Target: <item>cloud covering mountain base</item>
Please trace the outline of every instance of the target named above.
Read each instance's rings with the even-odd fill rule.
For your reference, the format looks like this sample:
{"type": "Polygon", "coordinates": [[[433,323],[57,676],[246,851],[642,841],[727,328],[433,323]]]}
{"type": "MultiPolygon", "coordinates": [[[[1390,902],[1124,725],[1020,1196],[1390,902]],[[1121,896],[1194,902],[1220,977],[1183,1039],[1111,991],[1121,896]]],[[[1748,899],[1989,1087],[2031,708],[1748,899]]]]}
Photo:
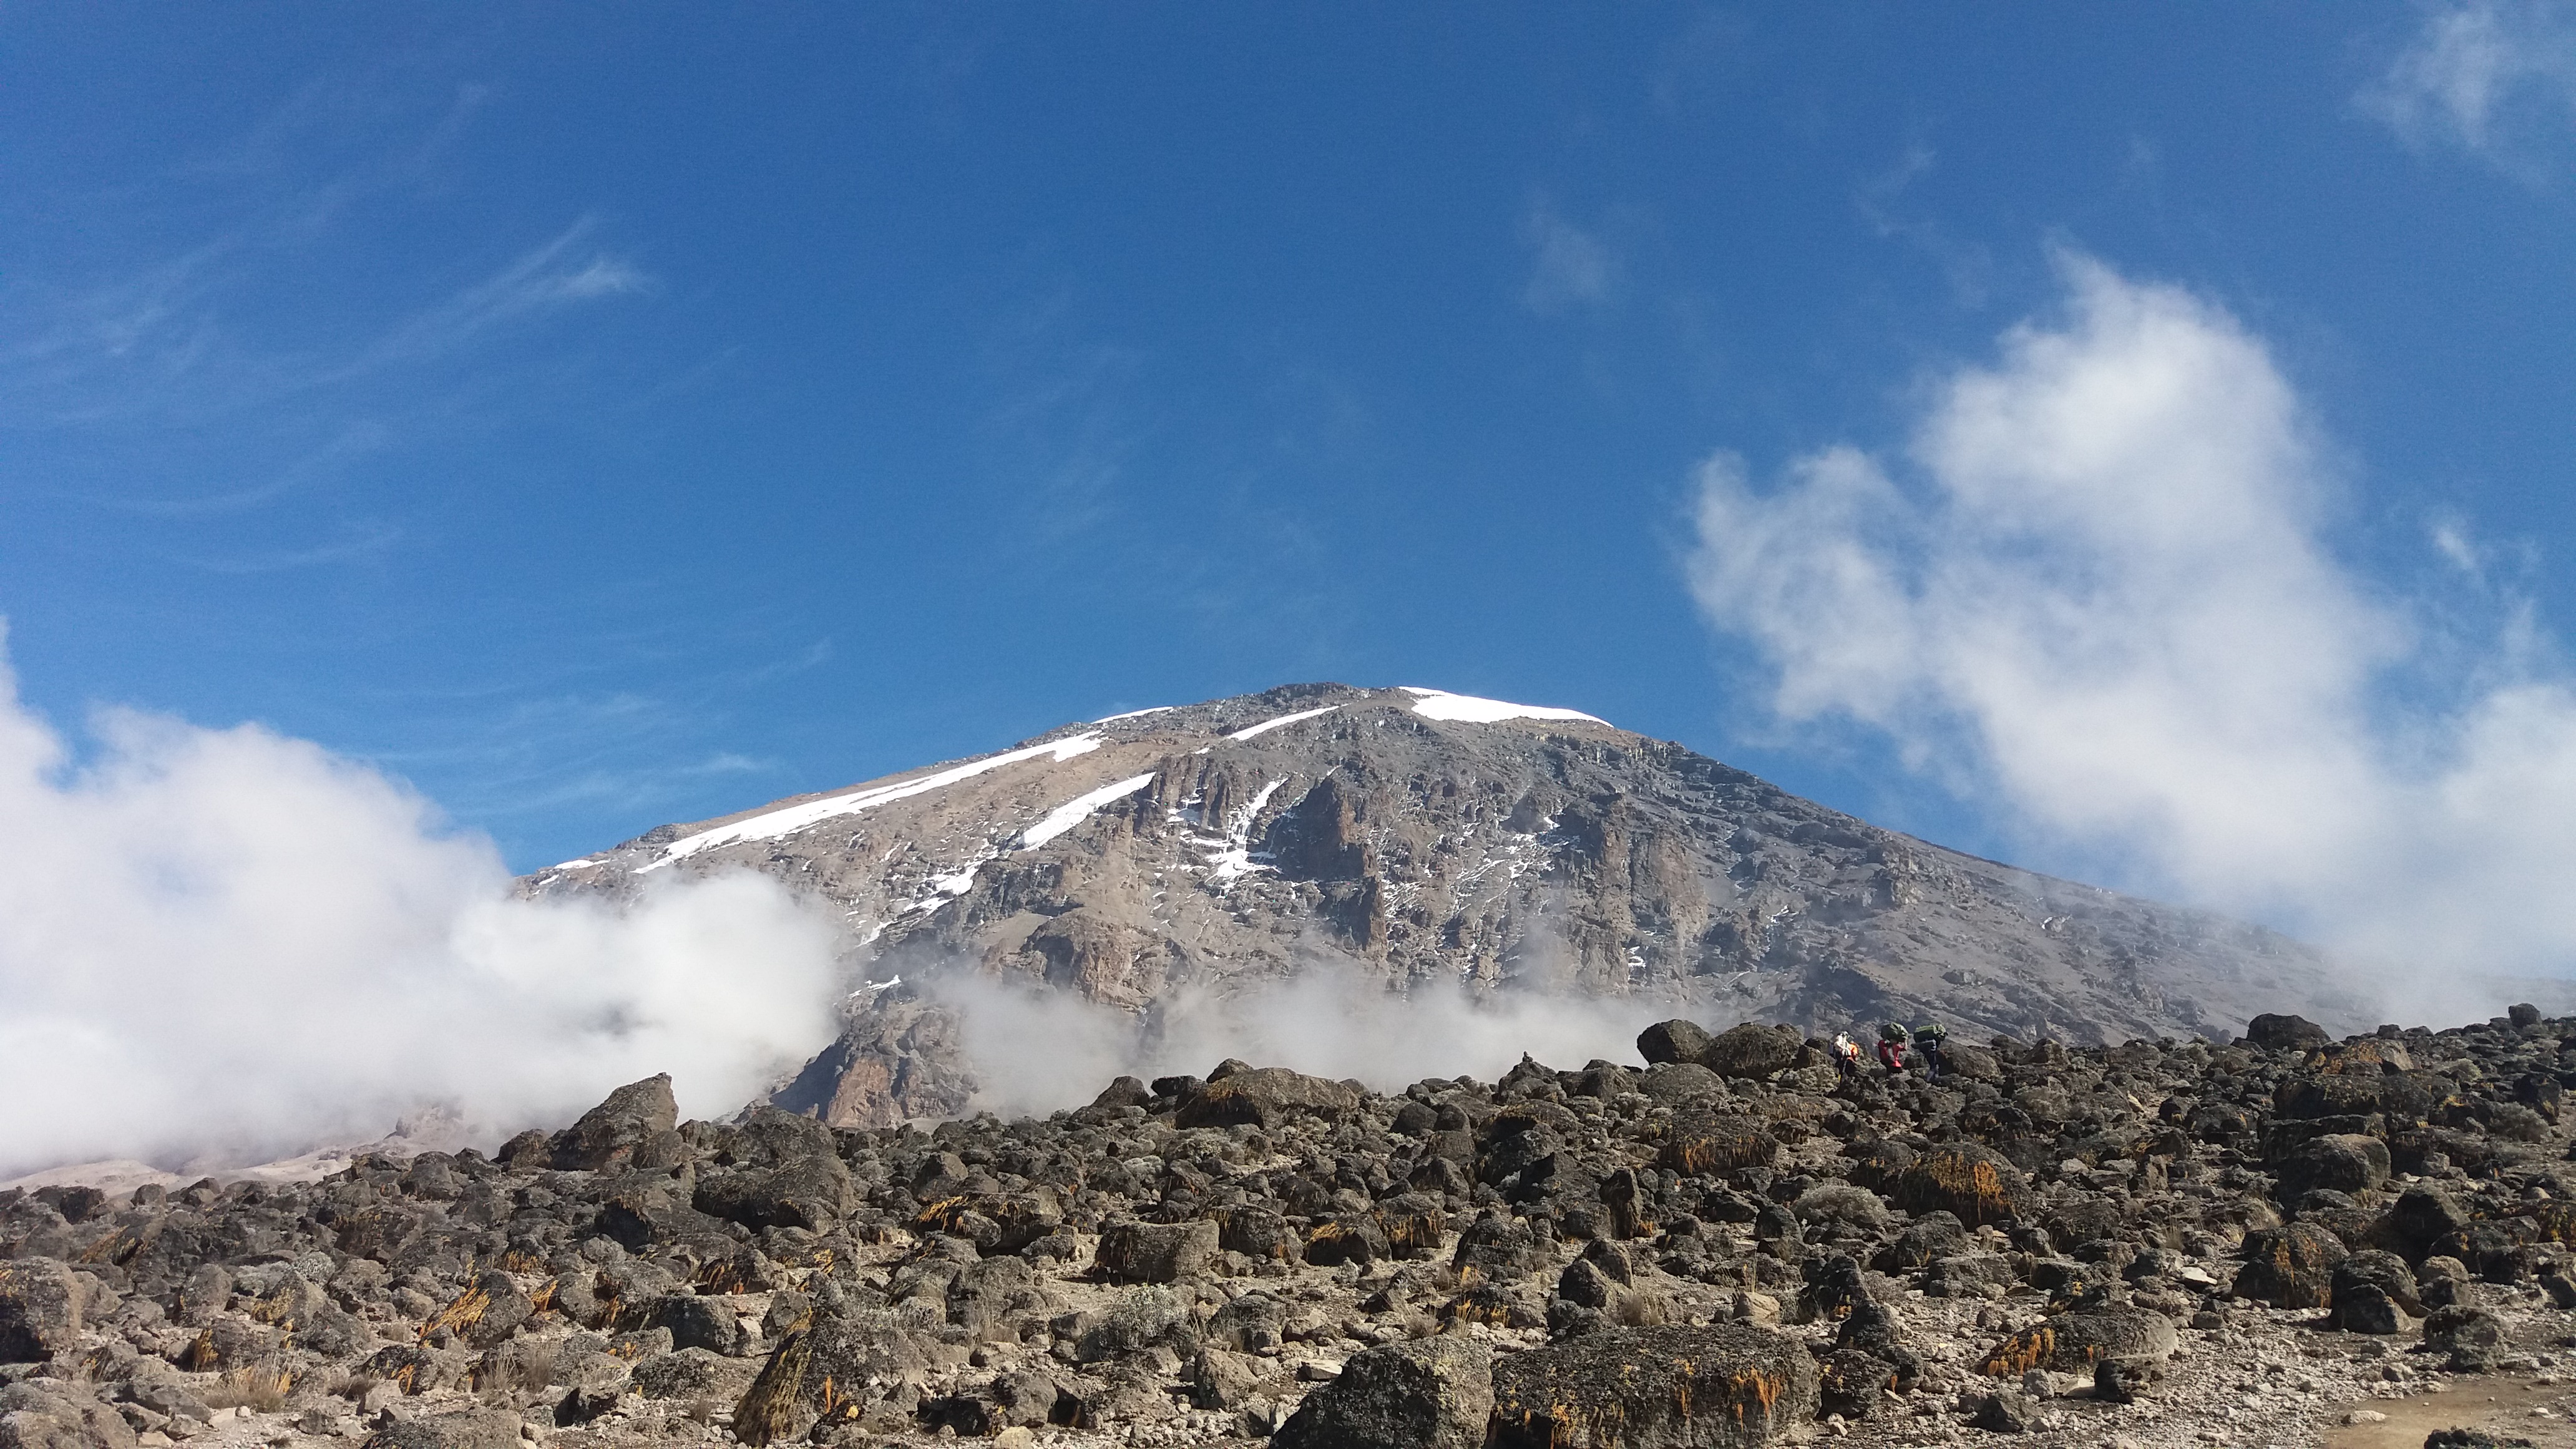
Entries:
{"type": "Polygon", "coordinates": [[[74,766],[57,731],[18,702],[13,675],[0,671],[0,985],[0,1177],[65,1161],[117,1156],[173,1161],[214,1153],[238,1161],[382,1135],[404,1111],[440,1102],[486,1132],[567,1120],[622,1082],[669,1070],[687,1112],[728,1113],[832,1037],[833,928],[767,879],[745,874],[661,886],[632,908],[512,899],[510,875],[487,838],[444,829],[429,802],[372,769],[254,725],[217,730],[118,709],[97,715],[95,759],[74,766]]]}

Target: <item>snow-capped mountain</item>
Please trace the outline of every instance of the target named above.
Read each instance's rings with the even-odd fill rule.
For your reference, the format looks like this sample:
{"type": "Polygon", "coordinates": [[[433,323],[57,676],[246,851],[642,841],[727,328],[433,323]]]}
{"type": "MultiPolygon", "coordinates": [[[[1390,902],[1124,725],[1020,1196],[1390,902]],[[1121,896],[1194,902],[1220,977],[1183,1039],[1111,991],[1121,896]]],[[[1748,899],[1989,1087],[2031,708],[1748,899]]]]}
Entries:
{"type": "Polygon", "coordinates": [[[844,920],[868,982],[853,998],[848,1032],[778,1098],[846,1125],[960,1111],[972,1093],[951,1029],[918,989],[960,972],[984,972],[1138,1011],[1182,987],[1224,992],[1336,963],[1408,992],[1436,983],[1482,993],[1544,990],[1694,1004],[1703,1019],[1789,1020],[1816,1030],[1935,1015],[1961,1028],[2083,1041],[2222,1032],[2267,1009],[2349,1021],[2361,1008],[2319,952],[2271,931],[2026,872],[1886,831],[1788,794],[1741,770],[1570,709],[1522,706],[1432,690],[1315,684],[1068,725],[1004,751],[649,834],[527,878],[530,893],[631,892],[658,872],[765,871],[820,899],[844,920]]]}

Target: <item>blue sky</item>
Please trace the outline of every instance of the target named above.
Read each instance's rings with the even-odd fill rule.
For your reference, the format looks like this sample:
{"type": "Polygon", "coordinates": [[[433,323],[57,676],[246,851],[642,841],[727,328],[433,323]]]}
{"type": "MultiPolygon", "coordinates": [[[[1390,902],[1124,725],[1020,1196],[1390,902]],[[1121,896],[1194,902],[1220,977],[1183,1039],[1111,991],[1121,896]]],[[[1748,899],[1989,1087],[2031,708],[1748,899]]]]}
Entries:
{"type": "MultiPolygon", "coordinates": [[[[2327,570],[2325,618],[2404,620],[2338,684],[2373,771],[2441,781],[2442,735],[2512,679],[2558,681],[2553,628],[2576,613],[2568,481],[2576,447],[2576,15],[2560,4],[2318,6],[1350,7],[12,7],[0,68],[0,611],[24,702],[76,741],[99,705],[266,726],[404,777],[525,870],[676,821],[987,749],[1068,720],[1309,680],[1422,684],[1583,709],[1731,760],[1835,805],[1953,844],[2300,921],[2301,882],[2229,900],[2203,825],[2136,842],[2191,801],[2088,816],[2086,761],[2035,786],[1960,669],[1922,685],[1943,729],[1915,731],[1909,704],[1810,671],[1742,539],[1837,447],[1880,460],[1900,495],[1932,498],[1959,479],[1925,451],[1962,379],[2011,372],[2014,334],[2110,348],[2129,299],[2201,340],[2217,376],[2287,389],[2297,552],[2327,570]]],[[[1939,529],[1889,546],[1917,566],[1940,557],[1939,529]]]]}

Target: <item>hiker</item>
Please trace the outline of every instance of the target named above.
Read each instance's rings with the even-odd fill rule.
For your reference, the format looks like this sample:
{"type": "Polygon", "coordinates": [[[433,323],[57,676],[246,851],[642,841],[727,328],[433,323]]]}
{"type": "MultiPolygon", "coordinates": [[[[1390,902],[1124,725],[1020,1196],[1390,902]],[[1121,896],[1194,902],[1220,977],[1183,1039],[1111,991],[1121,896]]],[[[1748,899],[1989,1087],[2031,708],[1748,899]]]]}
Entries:
{"type": "Polygon", "coordinates": [[[1838,1074],[1838,1084],[1847,1085],[1856,1080],[1867,1059],[1864,1051],[1847,1032],[1838,1032],[1832,1043],[1835,1064],[1838,1074]]]}
{"type": "Polygon", "coordinates": [[[1900,1023],[1888,1022],[1879,1027],[1878,1057],[1890,1077],[1901,1075],[1906,1070],[1905,1052],[1910,1036],[1909,1029],[1900,1023]]]}
{"type": "Polygon", "coordinates": [[[1927,1081],[1939,1081],[1945,1076],[1949,1068],[1945,1050],[1946,1029],[1937,1023],[1928,1023],[1913,1030],[1912,1038],[1919,1048],[1924,1065],[1927,1081]]]}

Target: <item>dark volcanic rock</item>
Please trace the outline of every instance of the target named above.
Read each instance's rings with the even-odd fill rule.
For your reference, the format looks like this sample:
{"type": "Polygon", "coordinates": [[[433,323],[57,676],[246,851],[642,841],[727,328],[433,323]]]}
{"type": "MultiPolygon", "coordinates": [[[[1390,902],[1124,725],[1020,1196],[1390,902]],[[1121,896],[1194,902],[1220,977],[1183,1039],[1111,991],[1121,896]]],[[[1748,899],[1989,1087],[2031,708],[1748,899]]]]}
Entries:
{"type": "Polygon", "coordinates": [[[42,1257],[30,1257],[0,1264],[0,1363],[40,1363],[69,1347],[83,1329],[85,1311],[97,1292],[62,1262],[42,1257]]]}
{"type": "Polygon", "coordinates": [[[2245,1261],[2235,1280],[2235,1293],[2283,1308],[2320,1308],[2330,1301],[2333,1268],[2347,1255],[2346,1246],[2335,1234],[2309,1223],[2296,1223],[2247,1235],[2243,1247],[2245,1261]]]}
{"type": "Polygon", "coordinates": [[[1494,1407],[1493,1364],[1488,1349],[1470,1340],[1448,1336],[1387,1344],[1361,1352],[1346,1362],[1338,1378],[1309,1396],[1271,1439],[1276,1449],[1482,1449],[1494,1407]]]}
{"type": "Polygon", "coordinates": [[[2386,1143],[2376,1137],[2357,1134],[2331,1134],[2311,1139],[2296,1149],[2276,1170],[2283,1201],[2294,1201],[2316,1188],[2348,1193],[2376,1190],[2387,1182],[2391,1169],[2391,1157],[2386,1143]]]}
{"type": "Polygon", "coordinates": [[[1103,1229],[1096,1255],[1098,1270],[1107,1281],[1130,1283],[1170,1283],[1202,1274],[1221,1246],[1219,1224],[1202,1219],[1171,1225],[1130,1222],[1109,1224],[1103,1229]]]}
{"type": "Polygon", "coordinates": [[[1872,1442],[1936,1434],[2018,1379],[2061,1433],[2059,1392],[2081,1438],[2156,1437],[2172,1408],[2233,1387],[2244,1362],[2300,1374],[2340,1401],[2386,1365],[2352,1334],[2423,1333],[2427,1363],[2496,1372],[2576,1338],[2576,1135],[2528,1103],[2576,1065],[2574,1020],[2385,1034],[2299,1054],[2141,1039],[2113,1048],[2001,1043],[1997,1083],[1838,1075],[1823,1064],[1728,1080],[1695,1063],[1517,1064],[1496,1081],[1429,1079],[1395,1095],[1234,1063],[1047,1117],[842,1130],[773,1110],[661,1130],[647,1111],[610,1126],[603,1168],[557,1169],[550,1151],[353,1158],[319,1182],[210,1184],[121,1195],[0,1191],[0,1319],[12,1333],[6,1449],[26,1441],[91,1449],[123,1429],[241,1442],[473,1430],[479,1409],[617,1444],[700,1441],[730,1401],[737,1440],[830,1446],[1061,1427],[1132,1442],[1679,1444],[1752,1443],[1828,1411],[1872,1442]],[[2414,1139],[2420,1181],[2379,1183],[2374,1144],[2414,1139]],[[1244,1121],[1183,1124],[1188,1105],[1238,1082],[1244,1121]],[[2421,1127],[2388,1114],[2392,1083],[2433,1106],[2421,1127]],[[2282,1116],[2291,1103],[2373,1104],[2367,1113],[2282,1116]],[[341,1381],[365,1401],[357,1417],[319,1391],[341,1381]],[[218,1403],[288,1403],[211,1424],[218,1403]],[[2297,1311],[2245,1313],[2236,1294],[2297,1311]]]}
{"type": "Polygon", "coordinates": [[[2309,1049],[2326,1045],[2332,1038],[2323,1028],[2299,1015],[2264,1013],[2252,1017],[2244,1036],[2245,1042],[2266,1050],[2291,1049],[2309,1049]]]}
{"type": "Polygon", "coordinates": [[[1978,1143],[1940,1145],[1926,1152],[1896,1174],[1889,1196],[1897,1205],[1911,1212],[1946,1211],[1968,1226],[2013,1221],[2031,1214],[2036,1200],[2022,1171],[2000,1153],[1978,1143]]]}
{"type": "Polygon", "coordinates": [[[0,1449],[135,1449],[136,1434],[119,1413],[57,1380],[34,1380],[0,1386],[0,1449]]]}
{"type": "Polygon", "coordinates": [[[677,1126],[677,1109],[670,1075],[666,1073],[619,1088],[552,1141],[551,1150],[555,1167],[566,1170],[596,1170],[631,1160],[647,1143],[654,1143],[677,1126]]]}
{"type": "Polygon", "coordinates": [[[2405,1316],[2420,1316],[2426,1311],[2418,1296],[2414,1274],[2402,1258],[2393,1253],[2374,1249],[2353,1253],[2334,1264],[2330,1281],[2330,1304],[2333,1326],[2345,1331],[2372,1334],[2391,1334],[2405,1331],[2405,1316]]]}
{"type": "Polygon", "coordinates": [[[1499,1449],[1723,1449],[1762,1445],[1813,1419],[1820,1401],[1820,1371],[1812,1355],[1794,1339],[1758,1328],[1729,1325],[1706,1328],[1604,1329],[1567,1344],[1505,1357],[1493,1369],[1493,1419],[1488,1444],[1499,1449]]]}
{"type": "Polygon", "coordinates": [[[1256,1068],[1234,1073],[1210,1084],[1183,1103],[1174,1120],[1182,1127],[1252,1125],[1271,1127],[1291,1116],[1312,1116],[1336,1121],[1356,1110],[1360,1095],[1348,1085],[1279,1068],[1256,1068]]]}
{"type": "Polygon", "coordinates": [[[1674,1019],[1651,1025],[1641,1032],[1636,1043],[1640,1056],[1650,1065],[1668,1063],[1698,1063],[1712,1042],[1710,1034],[1696,1023],[1683,1019],[1674,1019]]]}
{"type": "Polygon", "coordinates": [[[1698,1063],[1726,1077],[1761,1078],[1792,1066],[1803,1046],[1803,1034],[1793,1027],[1756,1025],[1748,1022],[1716,1035],[1697,1057],[1698,1063]]]}
{"type": "Polygon", "coordinates": [[[2127,1304],[2110,1304],[2097,1308],[2057,1315],[2007,1338],[1986,1356],[1979,1370],[1993,1376],[2018,1377],[2034,1369],[2089,1373],[2105,1359],[2141,1367],[2163,1362],[2179,1346],[2179,1336],[2172,1321],[2151,1310],[2127,1304]]]}
{"type": "Polygon", "coordinates": [[[699,1212],[754,1228],[826,1229],[846,1215],[853,1204],[853,1187],[848,1169],[834,1155],[803,1155],[774,1168],[728,1173],[699,1180],[692,1203],[699,1212]]]}

